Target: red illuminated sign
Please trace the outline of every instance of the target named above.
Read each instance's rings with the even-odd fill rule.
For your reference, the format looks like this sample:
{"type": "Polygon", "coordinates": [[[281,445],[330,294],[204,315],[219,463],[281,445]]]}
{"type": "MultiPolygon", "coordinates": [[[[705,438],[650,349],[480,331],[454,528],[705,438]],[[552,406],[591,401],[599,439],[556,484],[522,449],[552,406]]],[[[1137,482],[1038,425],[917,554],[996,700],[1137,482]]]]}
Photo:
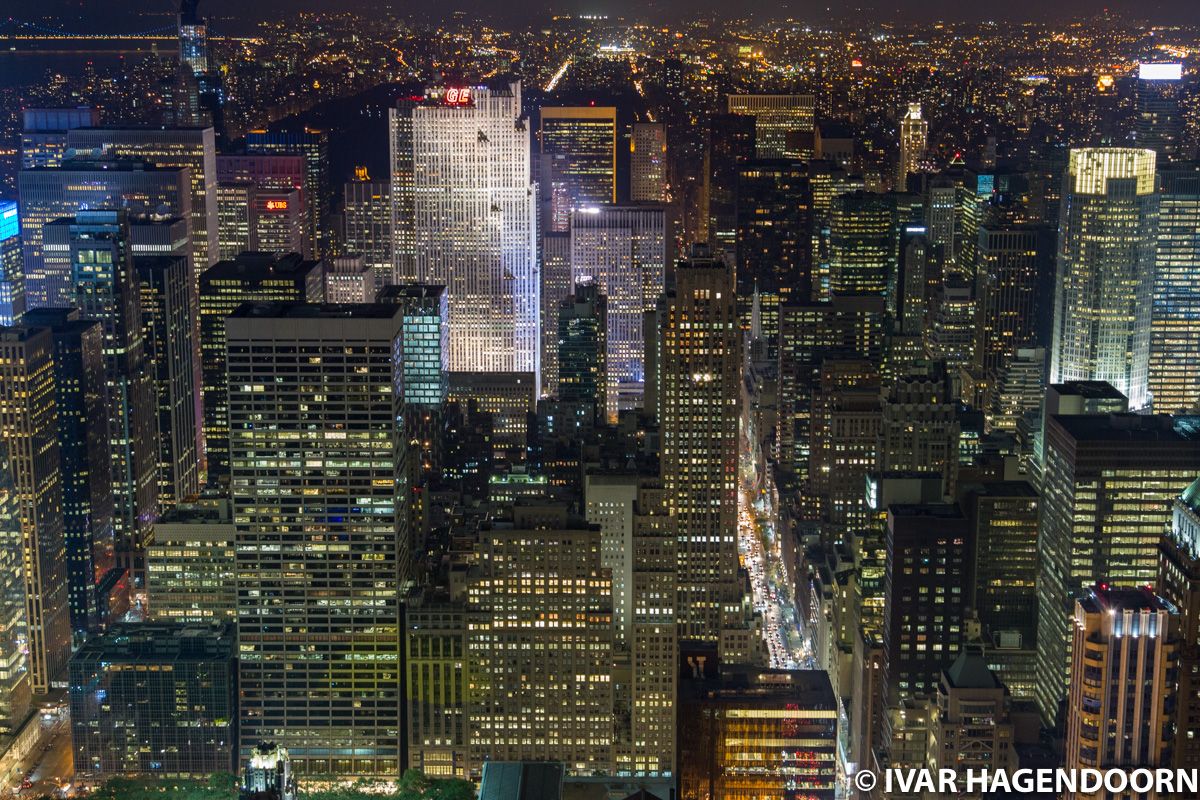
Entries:
{"type": "Polygon", "coordinates": [[[267,211],[283,211],[288,209],[288,202],[285,200],[267,200],[265,206],[267,211]]]}
{"type": "Polygon", "coordinates": [[[472,99],[471,89],[467,87],[461,88],[447,88],[444,95],[444,102],[449,105],[462,105],[469,104],[472,99]]]}

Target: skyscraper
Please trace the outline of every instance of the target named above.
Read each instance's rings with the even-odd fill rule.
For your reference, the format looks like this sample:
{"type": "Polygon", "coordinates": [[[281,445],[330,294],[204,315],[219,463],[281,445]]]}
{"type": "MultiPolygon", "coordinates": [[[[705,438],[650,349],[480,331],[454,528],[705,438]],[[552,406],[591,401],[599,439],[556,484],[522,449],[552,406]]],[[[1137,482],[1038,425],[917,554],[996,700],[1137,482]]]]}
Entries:
{"type": "Polygon", "coordinates": [[[241,252],[258,250],[257,240],[256,199],[256,185],[250,180],[223,180],[217,185],[218,199],[218,229],[219,253],[222,260],[235,259],[241,252]]]}
{"type": "Polygon", "coordinates": [[[179,52],[180,62],[187,67],[197,76],[202,76],[209,72],[207,21],[198,12],[199,0],[181,0],[178,18],[179,52]]]}
{"type": "Polygon", "coordinates": [[[0,325],[10,326],[18,323],[26,308],[25,273],[18,207],[14,201],[0,201],[0,325]]]}
{"type": "Polygon", "coordinates": [[[373,291],[398,281],[392,269],[393,249],[391,183],[386,181],[370,181],[364,171],[363,178],[348,182],[344,186],[344,249],[347,253],[364,256],[373,273],[373,291]]]}
{"type": "Polygon", "coordinates": [[[1159,202],[1155,190],[1155,155],[1154,151],[1116,148],[1073,148],[1065,178],[1061,210],[1050,380],[1055,383],[1072,380],[1106,380],[1127,396],[1133,410],[1149,405],[1148,378],[1152,304],[1159,202]]]}
{"type": "Polygon", "coordinates": [[[1040,238],[1036,229],[992,226],[985,226],[979,230],[975,300],[974,349],[973,355],[974,367],[983,379],[1002,370],[1014,358],[1019,349],[1035,347],[1043,343],[1042,321],[1049,316],[1049,299],[1042,290],[1039,272],[1040,238]]]}
{"type": "Polygon", "coordinates": [[[237,616],[237,583],[235,533],[229,501],[223,498],[216,502],[184,503],[167,512],[155,525],[154,542],[147,548],[147,578],[146,589],[150,618],[159,621],[184,622],[235,621],[237,616]]]}
{"type": "Polygon", "coordinates": [[[107,395],[106,408],[110,418],[109,446],[112,469],[113,521],[118,561],[135,579],[144,567],[143,552],[159,510],[157,475],[158,470],[157,423],[154,383],[146,350],[138,285],[133,261],[129,217],[122,211],[80,211],[74,218],[60,220],[47,227],[47,247],[63,242],[70,254],[73,300],[85,319],[99,320],[103,329],[107,395]]]}
{"type": "Polygon", "coordinates": [[[192,278],[186,256],[135,257],[134,264],[139,285],[144,345],[147,361],[153,364],[157,417],[158,481],[160,506],[168,508],[198,493],[203,449],[199,376],[196,309],[192,301],[192,278]]]}
{"type": "Polygon", "coordinates": [[[0,566],[0,681],[0,733],[13,734],[24,721],[30,705],[30,680],[25,646],[26,628],[26,613],[24,567],[24,535],[20,508],[21,500],[15,482],[7,439],[0,438],[0,566]]]}
{"type": "Polygon", "coordinates": [[[225,319],[243,303],[276,301],[320,303],[323,298],[323,278],[321,262],[305,260],[295,253],[279,257],[273,254],[247,252],[230,261],[222,261],[201,275],[199,315],[204,442],[209,485],[226,484],[229,474],[229,428],[227,391],[225,319]]]}
{"type": "Polygon", "coordinates": [[[830,223],[830,291],[836,295],[873,294],[882,296],[886,294],[889,283],[889,265],[892,255],[893,230],[895,225],[895,202],[891,196],[866,193],[860,191],[835,197],[831,202],[830,223]]]}
{"type": "MultiPolygon", "coordinates": [[[[219,260],[215,136],[212,128],[119,129],[80,128],[68,132],[67,145],[81,154],[90,151],[111,157],[139,159],[160,167],[187,168],[191,184],[191,232],[193,248],[193,269],[197,275],[219,260]]],[[[180,210],[172,210],[174,214],[181,215],[180,210]]],[[[154,213],[154,207],[146,210],[154,213]]]]}
{"type": "Polygon", "coordinates": [[[1182,76],[1180,63],[1144,63],[1139,65],[1138,75],[1136,81],[1133,139],[1137,146],[1155,151],[1161,163],[1165,163],[1179,156],[1183,143],[1185,122],[1181,101],[1182,76]]]}
{"type": "Polygon", "coordinates": [[[737,114],[710,116],[704,154],[701,220],[702,228],[700,237],[714,246],[730,251],[734,249],[736,237],[736,199],[738,168],[741,162],[755,157],[755,127],[753,118],[737,114]]]}
{"type": "Polygon", "coordinates": [[[608,332],[608,302],[598,284],[591,282],[578,284],[575,293],[564,302],[559,314],[558,354],[559,372],[559,400],[568,404],[576,404],[591,411],[586,415],[594,422],[606,419],[610,405],[606,397],[610,387],[607,338],[608,332]]]}
{"type": "Polygon", "coordinates": [[[414,182],[413,205],[415,262],[418,279],[447,286],[450,321],[450,369],[454,371],[538,373],[539,365],[539,290],[536,260],[536,186],[530,182],[529,130],[522,116],[520,83],[511,83],[508,87],[430,90],[427,101],[411,109],[414,182]]]}
{"type": "Polygon", "coordinates": [[[665,211],[660,207],[619,206],[578,209],[571,216],[571,271],[574,284],[594,281],[607,299],[607,418],[615,422],[618,411],[642,406],[645,376],[644,315],[654,309],[665,287],[666,264],[665,211]]]}
{"type": "MultiPolygon", "coordinates": [[[[1171,766],[1176,734],[1174,721],[1177,692],[1177,657],[1181,643],[1179,611],[1147,588],[1119,590],[1100,585],[1074,603],[1065,757],[1066,769],[1152,769],[1171,766]]],[[[1093,796],[1068,792],[1061,795],[1068,800],[1093,796]]]]}
{"type": "Polygon", "coordinates": [[[395,780],[403,767],[401,600],[411,573],[407,519],[406,440],[402,427],[402,312],[394,306],[264,303],[242,306],[226,320],[228,360],[233,509],[237,526],[239,687],[242,697],[241,750],[246,753],[261,740],[274,739],[289,749],[300,773],[395,780]],[[363,464],[349,472],[338,463],[363,464]],[[291,629],[290,642],[277,634],[291,629]]]}
{"type": "Polygon", "coordinates": [[[1180,413],[1200,411],[1200,285],[1196,278],[1200,265],[1200,170],[1179,168],[1159,171],[1160,214],[1158,231],[1151,329],[1149,383],[1154,409],[1158,413],[1180,413]]]}
{"type": "Polygon", "coordinates": [[[569,229],[572,209],[614,203],[617,199],[616,172],[616,145],[617,133],[616,108],[599,106],[564,107],[544,106],[540,110],[539,150],[540,170],[539,179],[543,200],[543,229],[549,231],[565,231],[569,229]]]}
{"type": "Polygon", "coordinates": [[[22,130],[20,138],[21,169],[31,169],[37,167],[58,167],[67,156],[67,130],[74,128],[98,127],[100,123],[100,110],[95,108],[81,107],[79,108],[27,109],[22,110],[22,130]]]}
{"type": "Polygon", "coordinates": [[[295,252],[307,255],[312,252],[305,229],[305,222],[300,189],[266,189],[260,188],[255,190],[253,215],[256,247],[261,251],[282,254],[295,252]]]}
{"type": "Polygon", "coordinates": [[[53,335],[45,328],[16,327],[0,329],[0,435],[8,452],[8,466],[16,495],[22,546],[24,610],[31,690],[36,694],[45,694],[65,680],[71,639],[66,550],[63,530],[62,497],[55,392],[53,335]]]}
{"type": "Polygon", "coordinates": [[[323,254],[327,232],[323,227],[328,214],[331,189],[329,170],[329,135],[327,131],[311,128],[295,131],[250,131],[246,137],[246,155],[287,155],[303,157],[304,165],[303,203],[307,214],[309,251],[314,254],[323,254]]]}
{"type": "Polygon", "coordinates": [[[1038,703],[1044,719],[1052,720],[1067,685],[1073,596],[1098,581],[1117,587],[1143,586],[1155,582],[1158,569],[1158,545],[1171,520],[1171,504],[1200,472],[1200,419],[1193,417],[1142,416],[1130,414],[1053,415],[1048,408],[1045,422],[1042,495],[1043,507],[1039,540],[1038,619],[1038,703]]]}
{"type": "Polygon", "coordinates": [[[733,270],[729,264],[698,249],[692,258],[677,264],[675,292],[668,293],[661,337],[661,383],[659,417],[662,434],[662,475],[669,509],[678,529],[678,616],[681,636],[717,641],[733,607],[739,605],[738,560],[736,540],[737,512],[739,401],[741,394],[741,347],[736,315],[733,270]]]}
{"type": "Polygon", "coordinates": [[[71,306],[73,293],[69,262],[62,255],[69,251],[60,244],[56,249],[43,252],[45,226],[60,218],[73,216],[80,209],[126,209],[132,214],[167,214],[189,218],[193,214],[188,170],[177,167],[158,168],[143,161],[94,161],[70,160],[53,169],[44,168],[24,170],[19,174],[20,216],[26,273],[27,304],[30,308],[71,306]]]}
{"type": "Polygon", "coordinates": [[[635,202],[666,202],[668,189],[668,172],[666,130],[666,123],[639,122],[634,123],[630,145],[631,166],[630,189],[630,201],[635,202]]]}
{"type": "Polygon", "coordinates": [[[1159,571],[1156,587],[1163,597],[1179,609],[1180,645],[1179,651],[1180,661],[1178,695],[1180,699],[1176,716],[1175,766],[1189,767],[1200,761],[1200,522],[1200,477],[1181,493],[1174,503],[1170,530],[1160,543],[1159,571]]]}
{"type": "Polygon", "coordinates": [[[813,136],[815,128],[815,95],[780,95],[759,94],[755,95],[728,95],[726,112],[733,114],[753,116],[755,135],[755,157],[761,159],[793,158],[808,159],[813,155],[813,136]]]}
{"type": "Polygon", "coordinates": [[[927,144],[929,124],[922,114],[922,107],[920,103],[909,103],[907,110],[900,122],[900,150],[896,184],[898,190],[903,191],[909,174],[917,173],[920,168],[920,161],[924,156],[927,144]]]}
{"type": "Polygon", "coordinates": [[[114,567],[112,556],[113,475],[109,439],[110,417],[104,355],[104,336],[101,322],[82,319],[78,309],[34,309],[27,314],[26,326],[51,329],[54,345],[55,399],[58,411],[57,418],[70,617],[73,630],[80,638],[101,621],[96,585],[114,567]]]}
{"type": "Polygon", "coordinates": [[[571,258],[571,236],[569,232],[546,232],[542,238],[541,289],[541,368],[542,374],[541,387],[544,395],[555,396],[558,390],[558,314],[563,302],[571,295],[574,287],[571,258]]]}

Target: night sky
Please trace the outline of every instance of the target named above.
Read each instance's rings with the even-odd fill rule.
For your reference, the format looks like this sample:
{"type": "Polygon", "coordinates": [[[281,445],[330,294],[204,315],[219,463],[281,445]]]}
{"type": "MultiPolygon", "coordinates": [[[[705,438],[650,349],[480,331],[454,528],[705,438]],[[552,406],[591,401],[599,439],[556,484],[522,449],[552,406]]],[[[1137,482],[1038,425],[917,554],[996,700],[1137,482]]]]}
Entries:
{"type": "MultiPolygon", "coordinates": [[[[705,12],[751,14],[766,18],[792,17],[814,22],[865,18],[906,21],[1009,19],[1013,20],[1065,20],[1094,15],[1106,8],[1129,18],[1142,18],[1157,23],[1200,24],[1199,0],[1122,0],[1104,5],[1090,0],[997,0],[966,2],[962,0],[858,0],[840,5],[824,0],[745,0],[732,4],[725,0],[502,0],[409,0],[400,4],[374,0],[200,0],[201,12],[216,18],[253,21],[278,14],[285,15],[301,10],[334,9],[367,11],[387,6],[402,12],[445,15],[456,10],[510,24],[543,19],[548,13],[595,13],[613,15],[630,14],[642,18],[669,20],[705,12]]],[[[31,19],[33,10],[117,30],[141,30],[167,20],[177,6],[177,0],[0,0],[0,15],[31,19]]]]}

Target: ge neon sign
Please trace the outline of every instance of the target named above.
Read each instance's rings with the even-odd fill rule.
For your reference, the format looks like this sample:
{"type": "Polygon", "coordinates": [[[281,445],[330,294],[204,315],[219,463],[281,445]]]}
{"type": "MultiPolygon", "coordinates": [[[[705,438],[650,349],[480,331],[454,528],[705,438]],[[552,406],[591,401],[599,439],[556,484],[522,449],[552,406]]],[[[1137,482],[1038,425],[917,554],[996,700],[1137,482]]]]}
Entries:
{"type": "Polygon", "coordinates": [[[471,89],[467,87],[461,88],[447,88],[444,95],[444,102],[448,105],[462,105],[469,104],[472,98],[471,89]]]}

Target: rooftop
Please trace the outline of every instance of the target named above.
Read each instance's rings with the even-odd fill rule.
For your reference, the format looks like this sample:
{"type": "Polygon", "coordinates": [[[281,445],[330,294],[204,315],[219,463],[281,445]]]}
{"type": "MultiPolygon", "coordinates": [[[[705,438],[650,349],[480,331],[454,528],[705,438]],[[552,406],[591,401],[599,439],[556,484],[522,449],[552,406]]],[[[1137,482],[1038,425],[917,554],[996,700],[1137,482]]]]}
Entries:
{"type": "Polygon", "coordinates": [[[294,319],[339,319],[343,318],[366,319],[393,319],[399,311],[394,305],[377,303],[367,304],[319,304],[276,302],[243,303],[231,314],[229,318],[294,319]]]}
{"type": "Polygon", "coordinates": [[[1200,442],[1200,416],[1149,415],[1130,413],[1110,413],[1111,414],[1055,415],[1052,419],[1076,441],[1128,442],[1200,442]]]}
{"type": "Polygon", "coordinates": [[[1157,595],[1149,587],[1125,588],[1110,587],[1106,584],[1099,584],[1078,600],[1080,604],[1086,612],[1093,613],[1124,611],[1166,611],[1170,613],[1178,613],[1177,609],[1170,603],[1157,595]]]}

